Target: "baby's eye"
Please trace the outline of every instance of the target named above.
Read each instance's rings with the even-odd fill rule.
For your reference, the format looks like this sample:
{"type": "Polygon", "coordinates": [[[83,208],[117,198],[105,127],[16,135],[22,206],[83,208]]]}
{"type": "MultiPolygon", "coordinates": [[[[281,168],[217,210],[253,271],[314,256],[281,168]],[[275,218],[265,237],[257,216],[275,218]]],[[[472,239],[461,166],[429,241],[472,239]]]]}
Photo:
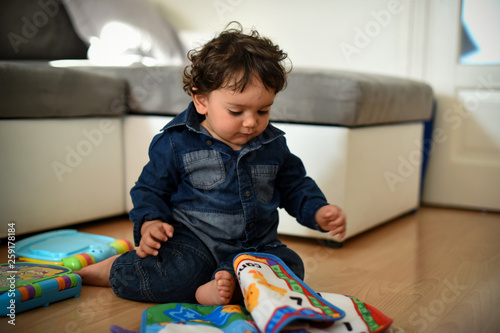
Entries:
{"type": "Polygon", "coordinates": [[[243,112],[238,111],[228,110],[228,111],[231,115],[235,115],[236,116],[241,114],[243,112]]]}
{"type": "Polygon", "coordinates": [[[269,113],[271,111],[269,110],[262,110],[258,111],[258,114],[263,115],[265,115],[269,113]]]}

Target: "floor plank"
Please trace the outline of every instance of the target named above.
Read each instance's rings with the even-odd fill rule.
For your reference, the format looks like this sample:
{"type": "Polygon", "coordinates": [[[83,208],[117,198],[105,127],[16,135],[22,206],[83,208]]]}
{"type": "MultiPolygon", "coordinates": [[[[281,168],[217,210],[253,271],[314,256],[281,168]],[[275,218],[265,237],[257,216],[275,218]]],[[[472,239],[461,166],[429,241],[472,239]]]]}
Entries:
{"type": "MultiPolygon", "coordinates": [[[[340,293],[354,296],[376,307],[394,319],[394,324],[408,332],[497,332],[500,325],[500,248],[500,214],[422,206],[415,214],[407,215],[356,237],[347,240],[342,248],[326,248],[321,241],[287,236],[280,237],[286,244],[300,254],[306,266],[306,283],[317,291],[340,293]]],[[[117,298],[109,288],[84,286],[81,296],[16,315],[16,326],[8,325],[8,318],[0,318],[0,332],[109,332],[110,325],[118,325],[130,330],[139,330],[142,312],[153,304],[133,302],[117,298]]],[[[78,230],[119,238],[132,239],[132,224],[123,217],[79,225],[78,230]]],[[[4,239],[0,245],[0,257],[7,258],[7,246],[4,239]]]]}

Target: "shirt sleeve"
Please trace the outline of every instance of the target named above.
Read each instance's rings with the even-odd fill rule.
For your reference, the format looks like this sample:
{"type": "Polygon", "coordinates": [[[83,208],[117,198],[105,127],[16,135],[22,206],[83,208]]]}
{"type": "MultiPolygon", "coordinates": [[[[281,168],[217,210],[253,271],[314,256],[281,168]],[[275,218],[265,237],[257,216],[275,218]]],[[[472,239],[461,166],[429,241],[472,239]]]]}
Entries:
{"type": "Polygon", "coordinates": [[[130,192],[132,200],[134,206],[129,215],[132,222],[134,222],[134,240],[137,247],[141,238],[140,230],[144,222],[158,219],[165,222],[169,222],[172,212],[170,204],[170,200],[177,187],[179,175],[173,146],[168,132],[163,132],[154,137],[149,149],[149,161],[143,169],[141,174],[135,185],[130,192]]]}
{"type": "Polygon", "coordinates": [[[300,158],[290,152],[284,136],[282,141],[285,157],[284,162],[278,174],[277,181],[277,186],[281,194],[280,207],[285,209],[288,213],[296,218],[299,223],[309,228],[322,231],[317,224],[315,220],[316,212],[322,207],[328,204],[326,198],[321,190],[313,179],[307,176],[305,168],[300,158]]]}

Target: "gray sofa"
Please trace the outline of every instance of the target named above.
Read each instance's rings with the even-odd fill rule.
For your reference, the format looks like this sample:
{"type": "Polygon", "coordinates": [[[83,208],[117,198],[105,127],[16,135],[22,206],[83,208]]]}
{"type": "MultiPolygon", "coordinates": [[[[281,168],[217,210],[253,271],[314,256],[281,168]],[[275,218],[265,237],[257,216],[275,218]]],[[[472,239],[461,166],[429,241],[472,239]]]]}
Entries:
{"type": "MultiPolygon", "coordinates": [[[[173,65],[146,66],[138,63],[128,66],[97,66],[84,59],[75,60],[68,66],[67,58],[79,58],[65,49],[59,56],[52,54],[44,56],[38,51],[31,54],[1,54],[0,69],[0,184],[0,222],[16,222],[16,233],[20,235],[118,215],[126,214],[132,208],[128,193],[147,160],[147,148],[153,136],[176,114],[184,110],[191,98],[182,91],[181,76],[183,66],[173,65]]],[[[272,112],[272,122],[286,132],[291,150],[302,158],[310,175],[317,180],[330,201],[344,207],[348,216],[350,237],[407,212],[418,208],[421,178],[423,130],[424,122],[431,118],[433,97],[431,88],[426,84],[405,79],[368,74],[295,68],[290,75],[288,88],[277,96],[272,112]]],[[[280,212],[280,233],[310,237],[330,238],[324,234],[303,228],[284,212],[280,212]]],[[[65,16],[66,25],[71,23],[61,4],[58,15],[65,16]]],[[[14,30],[2,24],[3,33],[14,30]]],[[[59,26],[56,34],[69,31],[59,26]]],[[[6,230],[0,230],[0,236],[6,236],[6,230]]]]}

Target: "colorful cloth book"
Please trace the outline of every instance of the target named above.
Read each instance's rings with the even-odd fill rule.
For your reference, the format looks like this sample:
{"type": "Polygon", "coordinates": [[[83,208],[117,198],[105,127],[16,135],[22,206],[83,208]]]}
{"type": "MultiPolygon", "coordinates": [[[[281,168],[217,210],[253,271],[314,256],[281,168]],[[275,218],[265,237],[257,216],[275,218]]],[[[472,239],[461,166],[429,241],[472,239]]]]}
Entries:
{"type": "MultiPolygon", "coordinates": [[[[140,333],[186,333],[190,332],[257,333],[261,332],[316,333],[324,332],[337,333],[376,333],[388,331],[393,321],[380,311],[354,297],[331,293],[316,293],[300,279],[277,257],[261,253],[244,253],[235,257],[234,266],[244,298],[244,305],[206,306],[196,304],[178,303],[161,304],[149,308],[143,312],[140,333]]],[[[111,333],[128,333],[132,332],[117,326],[111,326],[111,333]]]]}

